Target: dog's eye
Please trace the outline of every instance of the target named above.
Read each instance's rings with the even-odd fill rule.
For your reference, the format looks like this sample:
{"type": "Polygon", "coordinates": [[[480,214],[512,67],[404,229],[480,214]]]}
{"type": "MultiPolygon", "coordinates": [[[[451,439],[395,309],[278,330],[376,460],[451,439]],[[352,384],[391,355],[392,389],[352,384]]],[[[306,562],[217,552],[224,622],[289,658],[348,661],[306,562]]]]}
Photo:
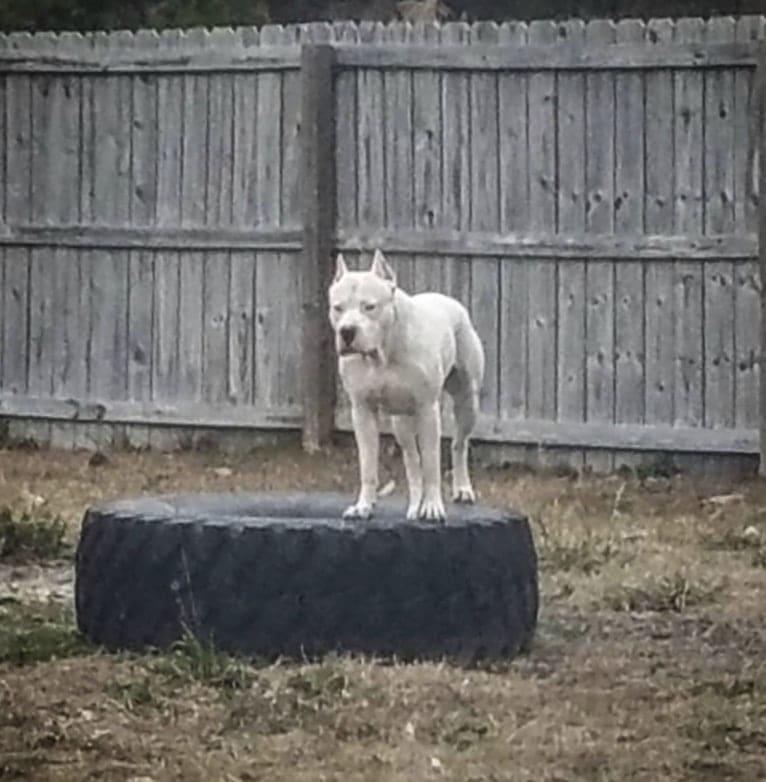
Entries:
{"type": "Polygon", "coordinates": [[[332,306],[334,307],[332,308],[334,312],[339,314],[343,311],[343,307],[337,304],[332,306]]]}
{"type": "Polygon", "coordinates": [[[376,304],[374,303],[365,303],[364,305],[363,303],[363,308],[366,312],[370,312],[375,310],[376,308],[376,304]]]}

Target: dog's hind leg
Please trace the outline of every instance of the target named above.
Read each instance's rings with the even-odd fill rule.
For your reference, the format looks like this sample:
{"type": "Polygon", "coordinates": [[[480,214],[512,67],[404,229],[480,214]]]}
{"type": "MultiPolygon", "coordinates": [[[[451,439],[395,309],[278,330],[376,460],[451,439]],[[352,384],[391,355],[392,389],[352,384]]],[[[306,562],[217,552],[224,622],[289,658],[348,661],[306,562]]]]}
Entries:
{"type": "Polygon", "coordinates": [[[479,405],[478,394],[473,383],[465,375],[459,380],[453,377],[453,382],[447,384],[447,389],[453,399],[453,403],[455,422],[455,433],[451,444],[452,466],[452,498],[454,502],[471,503],[475,501],[475,495],[471,482],[468,467],[468,447],[470,435],[476,423],[479,405]]]}
{"type": "Polygon", "coordinates": [[[392,427],[395,438],[401,450],[408,486],[409,498],[406,516],[409,521],[417,518],[422,499],[423,489],[422,469],[415,428],[415,423],[411,416],[393,415],[391,419],[392,427]]]}

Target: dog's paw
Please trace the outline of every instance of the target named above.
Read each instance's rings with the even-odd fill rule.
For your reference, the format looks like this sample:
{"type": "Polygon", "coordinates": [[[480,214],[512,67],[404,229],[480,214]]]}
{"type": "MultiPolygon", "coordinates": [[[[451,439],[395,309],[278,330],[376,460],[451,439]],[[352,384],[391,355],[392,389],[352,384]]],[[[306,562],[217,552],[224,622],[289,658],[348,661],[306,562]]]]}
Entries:
{"type": "Polygon", "coordinates": [[[372,517],[373,513],[373,505],[362,502],[358,502],[350,506],[343,512],[343,519],[368,519],[372,517]]]}
{"type": "Polygon", "coordinates": [[[418,519],[419,516],[420,504],[409,505],[406,512],[406,519],[410,521],[418,519]]]}
{"type": "Polygon", "coordinates": [[[470,487],[461,487],[453,490],[452,499],[453,503],[470,504],[475,503],[476,499],[474,490],[470,487]]]}
{"type": "Polygon", "coordinates": [[[424,499],[420,506],[418,515],[420,519],[432,521],[443,521],[446,519],[446,515],[443,503],[440,499],[436,499],[428,500],[424,499]]]}

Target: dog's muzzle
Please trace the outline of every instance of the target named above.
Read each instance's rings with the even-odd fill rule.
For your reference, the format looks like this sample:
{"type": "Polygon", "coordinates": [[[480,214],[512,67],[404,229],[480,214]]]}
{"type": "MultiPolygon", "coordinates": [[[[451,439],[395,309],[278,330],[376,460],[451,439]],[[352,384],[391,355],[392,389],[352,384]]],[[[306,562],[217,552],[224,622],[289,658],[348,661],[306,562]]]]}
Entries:
{"type": "Polygon", "coordinates": [[[339,333],[341,340],[341,349],[345,350],[351,347],[356,337],[357,331],[356,327],[352,326],[344,326],[339,329],[339,333]]]}

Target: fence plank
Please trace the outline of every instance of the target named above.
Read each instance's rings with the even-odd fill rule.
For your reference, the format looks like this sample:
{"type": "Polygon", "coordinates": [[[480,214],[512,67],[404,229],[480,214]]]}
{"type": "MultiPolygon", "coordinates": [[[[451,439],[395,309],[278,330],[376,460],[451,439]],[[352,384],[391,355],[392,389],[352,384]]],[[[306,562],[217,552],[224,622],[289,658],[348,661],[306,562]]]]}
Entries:
{"type": "MultiPolygon", "coordinates": [[[[734,339],[736,318],[734,292],[734,268],[732,262],[705,264],[704,274],[705,307],[705,425],[715,428],[733,426],[735,417],[735,350],[734,339]]],[[[703,166],[704,226],[705,232],[732,231],[734,226],[734,80],[732,71],[727,69],[704,73],[704,96],[705,100],[703,166]]],[[[711,18],[707,26],[707,39],[718,42],[733,40],[735,35],[735,23],[733,18],[711,18]]]]}
{"type": "MultiPolygon", "coordinates": [[[[547,260],[532,260],[527,264],[529,305],[528,379],[528,416],[553,420],[556,416],[556,322],[557,280],[556,265],[547,260]]],[[[552,73],[530,73],[528,84],[529,186],[529,198],[530,230],[556,231],[555,109],[555,81],[552,73]]],[[[528,37],[530,44],[552,43],[556,41],[556,25],[547,21],[535,21],[530,24],[528,37]]]]}
{"type": "MultiPolygon", "coordinates": [[[[357,170],[358,154],[357,69],[339,70],[335,77],[335,107],[336,129],[335,165],[336,177],[336,207],[338,226],[346,229],[358,226],[357,170]]],[[[336,31],[336,41],[357,42],[359,33],[357,25],[349,22],[336,31]]]]}
{"type": "MultiPolygon", "coordinates": [[[[415,227],[422,233],[443,223],[444,217],[442,210],[442,156],[446,160],[446,155],[457,153],[455,142],[448,138],[446,128],[447,114],[442,112],[442,102],[446,113],[446,100],[440,96],[440,76],[438,71],[426,71],[415,72],[412,77],[413,87],[414,208],[415,227]],[[450,146],[442,148],[441,138],[450,146]]],[[[413,260],[413,291],[418,292],[441,289],[441,267],[431,259],[415,256],[413,260]]],[[[456,96],[463,93],[463,101],[458,103],[461,109],[467,111],[467,85],[465,77],[461,77],[450,87],[456,91],[456,96]]],[[[439,42],[439,29],[432,24],[421,28],[425,39],[433,43],[439,42]]],[[[459,24],[452,28],[457,40],[463,40],[467,33],[467,25],[459,24]]],[[[467,112],[460,121],[468,122],[467,112]]],[[[462,186],[467,186],[467,180],[461,180],[462,186]]]]}
{"type": "MultiPolygon", "coordinates": [[[[761,373],[758,357],[760,355],[758,322],[760,317],[759,292],[760,285],[757,261],[738,262],[734,266],[735,294],[735,353],[734,360],[735,382],[735,426],[756,428],[758,424],[758,391],[761,373]]],[[[757,228],[757,214],[753,201],[753,172],[748,169],[752,158],[749,154],[758,138],[750,138],[756,109],[753,91],[754,72],[740,69],[734,73],[734,144],[735,166],[734,178],[735,196],[735,232],[741,234],[757,228]]],[[[736,21],[736,35],[739,40],[756,40],[764,35],[764,17],[743,17],[736,21]]]]}
{"type": "MultiPolygon", "coordinates": [[[[29,174],[32,162],[32,121],[31,78],[24,75],[7,75],[5,79],[5,93],[4,116],[6,124],[3,189],[4,217],[7,221],[27,221],[30,217],[30,191],[29,174]]],[[[27,392],[27,362],[29,346],[28,319],[30,252],[27,248],[7,247],[4,254],[3,303],[3,319],[2,324],[4,351],[0,380],[4,391],[19,394],[27,392]]],[[[3,37],[0,46],[10,45],[8,39],[3,37]]]]}
{"type": "MultiPolygon", "coordinates": [[[[585,206],[585,228],[589,233],[610,234],[614,231],[615,125],[615,90],[614,73],[592,72],[586,75],[585,206]]],[[[611,423],[614,419],[614,357],[615,353],[614,332],[614,265],[611,259],[603,261],[595,260],[586,263],[585,300],[585,417],[588,422],[611,423]]],[[[612,44],[617,36],[613,22],[596,20],[586,26],[584,38],[595,46],[612,44]]],[[[585,454],[585,465],[598,472],[610,471],[614,464],[613,453],[598,452],[585,454]]]]}
{"type": "MultiPolygon", "coordinates": [[[[675,421],[702,426],[705,414],[705,358],[703,354],[705,313],[703,303],[704,269],[700,263],[678,261],[675,266],[675,318],[676,324],[675,421]]],[[[703,181],[704,125],[703,107],[704,79],[701,73],[682,72],[674,76],[674,99],[675,105],[674,128],[675,161],[675,230],[686,233],[704,231],[704,185],[703,181]]],[[[675,39],[698,41],[703,39],[705,28],[701,20],[678,20],[675,39]]]]}
{"type": "MultiPolygon", "coordinates": [[[[643,423],[645,414],[645,375],[646,359],[645,328],[644,265],[636,262],[615,263],[614,321],[615,325],[615,423],[643,423]]],[[[645,194],[644,189],[645,127],[644,104],[645,83],[642,73],[615,73],[615,160],[613,213],[616,234],[634,234],[643,231],[645,194]]],[[[644,23],[638,20],[623,20],[617,24],[616,35],[618,41],[643,41],[645,33],[644,23]]],[[[620,454],[620,464],[631,464],[635,461],[630,454],[620,454]]]]}
{"type": "MultiPolygon", "coordinates": [[[[386,229],[395,232],[404,229],[413,229],[415,225],[415,155],[413,114],[414,110],[413,74],[405,70],[388,71],[383,74],[386,102],[384,142],[386,192],[391,194],[387,203],[386,218],[386,229]]],[[[399,254],[391,258],[396,271],[398,285],[405,291],[412,292],[415,285],[415,260],[411,255],[399,254]]],[[[387,26],[386,32],[404,45],[411,39],[414,33],[411,25],[387,26]]],[[[383,248],[388,251],[388,246],[383,243],[383,248]]]]}
{"type": "MultiPolygon", "coordinates": [[[[498,90],[497,75],[493,73],[475,73],[470,76],[470,105],[471,109],[470,132],[470,229],[498,231],[500,218],[499,187],[499,173],[500,159],[498,113],[498,90]]],[[[500,356],[499,351],[499,260],[478,258],[471,261],[470,296],[470,308],[475,326],[483,342],[486,362],[481,398],[481,407],[484,412],[495,416],[499,415],[499,389],[498,385],[500,356]]],[[[499,40],[499,29],[495,23],[487,22],[473,26],[472,41],[481,45],[491,45],[499,40]]]]}
{"type": "MultiPolygon", "coordinates": [[[[671,264],[649,264],[645,270],[646,376],[646,424],[671,424],[674,419],[675,329],[673,285],[674,273],[671,264]]],[[[673,132],[673,72],[664,70],[645,74],[645,140],[644,144],[646,160],[645,183],[645,231],[654,234],[673,232],[672,194],[672,180],[667,173],[673,169],[673,147],[667,143],[673,132]]],[[[649,24],[649,36],[661,43],[671,42],[674,34],[673,23],[667,20],[649,24]]]]}
{"type": "MultiPolygon", "coordinates": [[[[233,116],[234,132],[233,145],[232,222],[237,227],[251,227],[257,223],[255,213],[257,201],[256,196],[256,186],[257,168],[256,163],[257,143],[257,131],[259,124],[258,103],[258,94],[260,86],[259,75],[251,73],[233,74],[233,116]]],[[[244,28],[239,31],[240,45],[257,45],[259,41],[259,31],[255,28],[244,28]]]]}
{"type": "MultiPolygon", "coordinates": [[[[361,69],[358,74],[357,93],[358,129],[358,181],[359,219],[361,226],[382,227],[385,223],[386,197],[385,188],[381,185],[385,181],[384,162],[384,143],[383,139],[384,113],[383,73],[376,69],[361,69]]],[[[384,27],[380,24],[369,22],[360,22],[360,39],[362,43],[376,43],[384,27]]]]}
{"type": "MultiPolygon", "coordinates": [[[[155,259],[155,305],[153,337],[152,380],[153,400],[168,402],[177,398],[180,391],[179,341],[179,321],[181,301],[179,252],[159,252],[155,259]]],[[[158,226],[177,226],[182,222],[181,197],[182,178],[181,165],[183,149],[182,127],[183,117],[183,78],[175,75],[162,76],[158,84],[158,138],[159,142],[157,166],[157,208],[155,218],[158,226]]],[[[176,31],[166,31],[161,37],[161,46],[173,53],[181,46],[180,34],[176,31]]]]}
{"type": "MultiPolygon", "coordinates": [[[[758,140],[758,156],[759,164],[758,183],[759,193],[766,193],[766,45],[762,44],[759,52],[756,95],[758,140]]],[[[760,313],[760,352],[761,358],[766,352],[766,198],[759,198],[759,266],[761,286],[760,313]]],[[[759,389],[759,453],[760,457],[759,472],[760,476],[766,476],[766,383],[761,383],[759,389]]]]}
{"type": "MultiPolygon", "coordinates": [[[[523,231],[530,220],[528,196],[529,176],[527,118],[527,88],[528,76],[524,74],[499,74],[498,79],[500,138],[500,232],[523,231]]],[[[500,294],[499,393],[499,414],[501,418],[520,418],[526,416],[528,375],[527,354],[529,328],[527,264],[504,259],[500,265],[500,294]]],[[[510,46],[524,46],[527,42],[526,24],[503,24],[500,30],[500,40],[510,46]]]]}
{"type": "MultiPolygon", "coordinates": [[[[557,226],[559,231],[583,233],[585,228],[585,194],[586,174],[585,75],[581,73],[562,73],[557,76],[557,110],[556,114],[558,175],[557,180],[557,226]]],[[[558,298],[557,335],[557,420],[580,422],[584,420],[585,408],[585,261],[575,260],[558,266],[557,294],[558,298]]],[[[580,20],[572,20],[561,24],[559,31],[565,42],[581,42],[584,38],[584,23],[580,20]]],[[[582,454],[571,454],[573,466],[582,467],[582,454]]]]}
{"type": "MultiPolygon", "coordinates": [[[[180,225],[196,226],[205,224],[207,207],[209,95],[209,75],[184,75],[183,81],[180,225]]],[[[204,289],[206,258],[205,254],[195,252],[182,254],[179,259],[179,310],[178,343],[179,380],[178,399],[198,402],[202,397],[204,354],[204,327],[207,317],[205,306],[207,302],[204,289]]],[[[182,43],[184,51],[208,45],[207,30],[194,29],[186,35],[182,43]]],[[[225,376],[225,367],[220,364],[226,354],[218,354],[211,372],[225,376]]]]}
{"type": "MultiPolygon", "coordinates": [[[[131,186],[130,191],[130,226],[153,226],[157,210],[158,120],[158,80],[156,75],[134,76],[131,80],[132,93],[131,97],[132,115],[130,145],[131,186]]],[[[129,253],[128,314],[127,399],[144,402],[152,400],[153,319],[155,303],[154,254],[140,250],[129,253]]],[[[150,443],[149,427],[132,426],[126,429],[126,438],[132,448],[147,448],[150,443]]],[[[135,33],[134,44],[139,51],[152,51],[160,46],[160,37],[156,32],[143,30],[135,33]]]]}

